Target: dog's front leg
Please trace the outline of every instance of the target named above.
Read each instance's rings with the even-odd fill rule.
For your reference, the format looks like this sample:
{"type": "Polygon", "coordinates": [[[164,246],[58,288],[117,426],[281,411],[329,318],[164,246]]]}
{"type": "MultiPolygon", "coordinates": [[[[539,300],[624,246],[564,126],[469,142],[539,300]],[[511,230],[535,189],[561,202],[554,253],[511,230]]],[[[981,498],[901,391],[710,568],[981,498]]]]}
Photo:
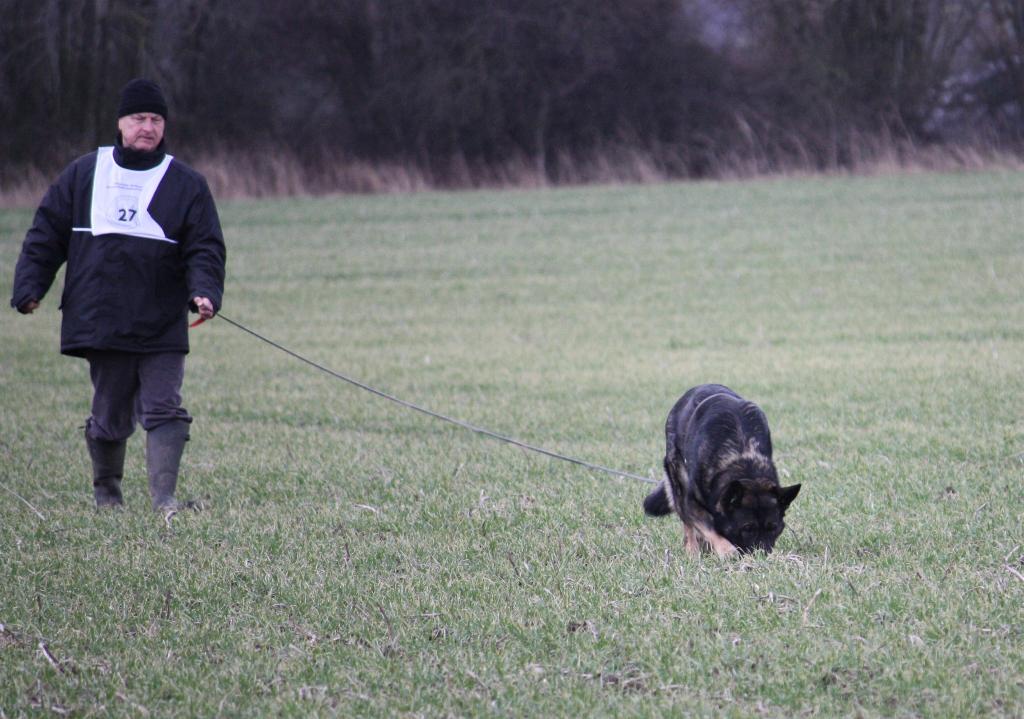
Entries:
{"type": "Polygon", "coordinates": [[[739,553],[736,547],[732,543],[709,526],[705,524],[696,524],[696,530],[699,531],[704,540],[708,543],[720,558],[725,558],[734,556],[739,553]]]}
{"type": "Polygon", "coordinates": [[[690,555],[695,557],[700,555],[701,549],[696,530],[688,524],[684,524],[685,540],[685,548],[690,555]]]}
{"type": "Polygon", "coordinates": [[[719,557],[728,557],[739,553],[736,547],[727,539],[713,529],[712,518],[708,512],[694,502],[688,502],[684,511],[679,513],[686,529],[686,545],[689,550],[691,545],[699,547],[699,540],[702,540],[712,548],[719,557]]]}

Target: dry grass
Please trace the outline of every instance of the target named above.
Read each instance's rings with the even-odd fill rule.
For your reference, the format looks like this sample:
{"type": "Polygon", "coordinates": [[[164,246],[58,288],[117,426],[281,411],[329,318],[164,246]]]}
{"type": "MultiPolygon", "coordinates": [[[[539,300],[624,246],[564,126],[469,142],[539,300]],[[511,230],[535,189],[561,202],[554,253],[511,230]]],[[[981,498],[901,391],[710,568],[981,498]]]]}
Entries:
{"type": "MultiPolygon", "coordinates": [[[[215,196],[220,199],[319,196],[335,194],[375,194],[408,193],[442,189],[533,189],[551,186],[619,184],[648,184],[680,179],[678,167],[693,164],[692,158],[680,157],[678,150],[647,150],[625,144],[608,146],[582,157],[563,152],[541,161],[523,155],[495,165],[472,164],[459,155],[429,168],[410,163],[383,162],[375,163],[341,156],[325,156],[313,167],[293,155],[259,150],[179,156],[205,175],[215,196]]],[[[822,162],[799,137],[790,137],[784,145],[769,146],[751,134],[745,147],[707,157],[698,174],[705,179],[739,180],[773,176],[804,176],[812,174],[873,176],[901,173],[1024,169],[1024,157],[1017,149],[1007,148],[986,139],[966,143],[922,145],[889,137],[850,136],[843,145],[853,150],[831,152],[822,162]]],[[[0,208],[35,207],[57,172],[34,167],[0,178],[0,208]]]]}

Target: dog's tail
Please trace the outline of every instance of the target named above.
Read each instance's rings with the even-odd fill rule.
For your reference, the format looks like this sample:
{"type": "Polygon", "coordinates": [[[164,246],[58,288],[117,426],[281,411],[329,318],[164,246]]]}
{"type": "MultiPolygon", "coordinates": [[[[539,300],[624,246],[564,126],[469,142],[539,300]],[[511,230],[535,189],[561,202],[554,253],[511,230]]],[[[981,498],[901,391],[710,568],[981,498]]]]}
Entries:
{"type": "Polygon", "coordinates": [[[672,510],[667,493],[668,491],[667,483],[663,480],[658,484],[657,488],[646,497],[643,503],[644,510],[647,515],[654,516],[663,516],[670,513],[672,510]]]}

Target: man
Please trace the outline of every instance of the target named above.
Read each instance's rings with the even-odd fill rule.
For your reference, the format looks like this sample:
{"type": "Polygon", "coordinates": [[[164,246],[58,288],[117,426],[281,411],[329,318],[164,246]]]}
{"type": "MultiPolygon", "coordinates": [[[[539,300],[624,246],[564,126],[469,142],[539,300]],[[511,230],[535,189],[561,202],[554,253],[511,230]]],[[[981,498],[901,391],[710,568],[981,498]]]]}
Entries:
{"type": "Polygon", "coordinates": [[[173,511],[180,461],[192,419],[181,403],[185,355],[188,351],[188,312],[190,308],[206,320],[218,312],[222,301],[226,253],[216,208],[204,177],[165,152],[164,131],[169,109],[160,88],[149,80],[135,79],[122,88],[117,115],[117,143],[78,158],[66,168],[45,195],[23,243],[15,271],[11,305],[26,315],[38,308],[63,262],[68,262],[62,298],[61,353],[88,360],[94,395],[84,434],[92,463],[94,498],[98,507],[123,505],[121,484],[127,439],[140,421],[146,433],[146,455],[150,494],[154,510],[173,511]]]}

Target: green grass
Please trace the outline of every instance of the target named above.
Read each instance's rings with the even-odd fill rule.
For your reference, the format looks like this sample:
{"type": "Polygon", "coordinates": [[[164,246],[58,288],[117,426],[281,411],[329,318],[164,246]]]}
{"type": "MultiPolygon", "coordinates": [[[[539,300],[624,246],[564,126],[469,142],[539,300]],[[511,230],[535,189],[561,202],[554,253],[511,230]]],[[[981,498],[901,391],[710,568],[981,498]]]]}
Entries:
{"type": "MultiPolygon", "coordinates": [[[[334,369],[441,412],[604,465],[653,477],[661,461],[664,417],[679,394],[698,382],[724,382],[760,404],[769,416],[783,481],[804,483],[774,555],[729,562],[685,556],[679,522],[644,518],[639,504],[649,486],[532,455],[416,414],[325,376],[220,321],[194,330],[185,401],[197,419],[185,461],[182,495],[201,498],[205,509],[165,522],[147,509],[140,435],[130,442],[125,513],[94,511],[81,432],[90,397],[86,363],[57,355],[57,287],[34,317],[0,313],[0,403],[0,716],[775,716],[1021,716],[1024,712],[1024,279],[1024,174],[992,173],[822,179],[244,202],[220,207],[230,249],[226,315],[334,369]]],[[[0,287],[8,297],[13,267],[30,211],[0,211],[0,287]]]]}

